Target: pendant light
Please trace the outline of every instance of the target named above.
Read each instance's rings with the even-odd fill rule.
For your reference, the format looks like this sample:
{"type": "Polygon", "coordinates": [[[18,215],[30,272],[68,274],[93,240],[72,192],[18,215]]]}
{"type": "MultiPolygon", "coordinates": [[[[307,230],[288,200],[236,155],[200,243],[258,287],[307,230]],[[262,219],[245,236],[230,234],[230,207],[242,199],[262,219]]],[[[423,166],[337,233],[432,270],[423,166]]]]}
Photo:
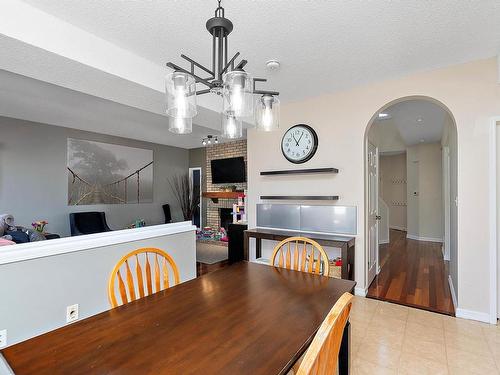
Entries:
{"type": "MultiPolygon", "coordinates": [[[[197,115],[196,102],[196,95],[200,95],[213,93],[222,96],[223,102],[223,134],[229,138],[237,138],[242,136],[242,118],[254,115],[254,102],[253,95],[270,95],[273,99],[270,107],[264,107],[262,113],[262,129],[275,128],[278,124],[277,110],[280,108],[274,104],[279,103],[276,98],[279,92],[257,89],[256,83],[266,82],[266,78],[252,78],[244,69],[248,61],[244,59],[239,59],[240,53],[238,52],[231,56],[228,49],[228,36],[233,30],[233,23],[225,15],[225,11],[221,4],[221,0],[218,0],[214,15],[206,23],[206,28],[212,37],[212,57],[210,66],[206,66],[181,53],[181,58],[189,63],[189,68],[184,68],[172,62],[168,62],[167,66],[174,71],[166,76],[167,108],[167,114],[175,120],[170,120],[170,130],[180,134],[191,132],[192,126],[192,118],[197,115]],[[174,119],[190,119],[183,121],[174,119]]],[[[275,61],[272,66],[277,66],[275,61]]]]}
{"type": "Polygon", "coordinates": [[[270,131],[277,130],[279,127],[280,103],[278,98],[272,95],[266,94],[257,100],[255,114],[256,126],[258,130],[266,131],[270,131]]]}
{"type": "Polygon", "coordinates": [[[234,70],[224,75],[223,84],[223,112],[226,114],[232,114],[237,117],[245,117],[253,115],[253,89],[252,87],[253,81],[250,75],[246,72],[242,70],[234,70]]]}
{"type": "Polygon", "coordinates": [[[166,83],[167,101],[167,108],[166,113],[172,118],[192,119],[197,114],[196,95],[196,83],[194,78],[190,75],[184,72],[174,71],[166,76],[165,85],[166,83]]]}
{"type": "Polygon", "coordinates": [[[224,138],[231,139],[242,138],[242,120],[236,117],[231,113],[229,114],[222,114],[222,132],[221,136],[224,138]]]}
{"type": "Polygon", "coordinates": [[[176,134],[187,134],[192,133],[192,118],[179,118],[169,117],[169,131],[176,134]]]}

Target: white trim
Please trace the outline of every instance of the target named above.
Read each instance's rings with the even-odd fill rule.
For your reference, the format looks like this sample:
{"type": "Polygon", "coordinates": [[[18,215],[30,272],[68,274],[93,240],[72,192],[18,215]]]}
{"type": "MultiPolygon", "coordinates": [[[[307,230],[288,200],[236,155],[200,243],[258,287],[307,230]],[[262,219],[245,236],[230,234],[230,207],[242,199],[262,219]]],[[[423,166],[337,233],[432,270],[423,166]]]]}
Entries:
{"type": "Polygon", "coordinates": [[[354,292],[355,295],[357,296],[366,297],[367,293],[367,290],[361,287],[355,287],[354,292]]]}
{"type": "Polygon", "coordinates": [[[448,261],[450,260],[451,226],[451,172],[450,170],[451,164],[449,148],[447,145],[442,148],[442,161],[443,179],[442,183],[443,191],[443,207],[444,213],[443,217],[444,221],[444,228],[443,245],[442,249],[443,255],[444,260],[448,261]]]}
{"type": "Polygon", "coordinates": [[[489,281],[490,297],[489,322],[493,324],[497,321],[498,300],[497,281],[498,264],[497,263],[497,198],[497,186],[496,155],[497,149],[496,140],[497,122],[500,122],[500,117],[495,117],[491,118],[489,128],[489,249],[490,277],[489,281]]]}
{"type": "Polygon", "coordinates": [[[191,231],[195,231],[197,228],[188,221],[183,222],[158,225],[146,227],[129,229],[64,238],[13,245],[4,247],[0,253],[0,265],[50,256],[68,253],[124,243],[191,231]]]}
{"type": "Polygon", "coordinates": [[[379,246],[381,244],[386,244],[391,242],[388,240],[380,240],[379,242],[379,246]]]}
{"type": "Polygon", "coordinates": [[[450,291],[452,297],[452,301],[454,306],[455,312],[457,309],[458,303],[455,291],[452,280],[451,275],[448,275],[448,280],[450,291]]]}
{"type": "Polygon", "coordinates": [[[478,321],[486,323],[496,324],[496,319],[493,323],[490,321],[490,317],[489,313],[487,313],[457,308],[456,311],[456,317],[465,319],[478,321]]]}
{"type": "Polygon", "coordinates": [[[403,227],[396,226],[392,225],[390,225],[389,228],[392,229],[398,230],[401,231],[407,231],[407,228],[403,227]]]}
{"type": "Polygon", "coordinates": [[[410,239],[421,241],[434,242],[442,243],[443,242],[443,238],[437,238],[431,237],[419,236],[408,234],[407,233],[407,238],[410,239]]]}
{"type": "Polygon", "coordinates": [[[0,374],[3,375],[14,375],[14,373],[13,371],[1,353],[0,356],[0,374]]]}

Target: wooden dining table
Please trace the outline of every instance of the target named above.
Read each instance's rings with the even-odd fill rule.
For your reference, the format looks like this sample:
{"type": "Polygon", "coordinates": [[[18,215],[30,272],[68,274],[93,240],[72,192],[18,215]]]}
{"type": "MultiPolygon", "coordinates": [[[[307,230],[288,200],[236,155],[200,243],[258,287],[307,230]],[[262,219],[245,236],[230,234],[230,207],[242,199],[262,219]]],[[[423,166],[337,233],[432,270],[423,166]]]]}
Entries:
{"type": "MultiPolygon", "coordinates": [[[[178,375],[201,374],[259,375],[286,374],[305,351],[330,309],[344,292],[353,292],[355,282],[327,277],[247,262],[240,262],[168,289],[6,348],[1,353],[16,375],[33,374],[72,374],[174,374],[178,375]]],[[[349,374],[349,324],[344,333],[339,362],[340,374],[349,374]]]]}

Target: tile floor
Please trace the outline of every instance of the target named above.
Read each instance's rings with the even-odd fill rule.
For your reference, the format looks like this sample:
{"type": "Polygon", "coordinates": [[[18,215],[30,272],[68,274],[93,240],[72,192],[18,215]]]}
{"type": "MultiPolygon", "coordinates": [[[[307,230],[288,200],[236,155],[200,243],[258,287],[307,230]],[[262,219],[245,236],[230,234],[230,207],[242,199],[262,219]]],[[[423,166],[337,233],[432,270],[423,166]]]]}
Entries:
{"type": "Polygon", "coordinates": [[[496,374],[500,375],[500,327],[456,318],[366,298],[355,297],[351,314],[352,360],[352,374],[358,375],[399,374],[437,375],[442,374],[496,374]]]}

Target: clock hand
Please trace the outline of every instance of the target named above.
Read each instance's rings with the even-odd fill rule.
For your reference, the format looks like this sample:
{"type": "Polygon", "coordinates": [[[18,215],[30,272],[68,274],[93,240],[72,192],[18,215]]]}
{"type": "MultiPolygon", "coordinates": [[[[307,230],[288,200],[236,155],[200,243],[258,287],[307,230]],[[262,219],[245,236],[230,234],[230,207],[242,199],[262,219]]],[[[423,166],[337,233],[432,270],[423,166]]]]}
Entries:
{"type": "Polygon", "coordinates": [[[300,138],[299,136],[299,140],[297,142],[297,147],[298,145],[298,144],[300,141],[304,133],[305,132],[302,132],[300,138]]]}
{"type": "Polygon", "coordinates": [[[292,135],[293,138],[296,144],[296,146],[299,146],[299,144],[294,135],[292,135]]]}

